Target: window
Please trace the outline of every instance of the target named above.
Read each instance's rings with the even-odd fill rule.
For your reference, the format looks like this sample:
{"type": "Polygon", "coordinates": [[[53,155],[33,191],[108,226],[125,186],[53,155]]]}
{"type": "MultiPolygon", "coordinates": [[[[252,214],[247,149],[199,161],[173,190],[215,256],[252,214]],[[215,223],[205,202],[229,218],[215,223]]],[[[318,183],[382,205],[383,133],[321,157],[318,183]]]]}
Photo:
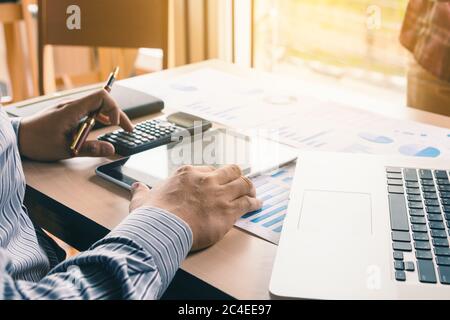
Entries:
{"type": "Polygon", "coordinates": [[[408,0],[255,0],[254,7],[254,67],[270,71],[279,71],[287,67],[295,66],[338,77],[350,77],[380,84],[403,86],[407,59],[406,51],[401,46],[398,39],[408,0]]]}

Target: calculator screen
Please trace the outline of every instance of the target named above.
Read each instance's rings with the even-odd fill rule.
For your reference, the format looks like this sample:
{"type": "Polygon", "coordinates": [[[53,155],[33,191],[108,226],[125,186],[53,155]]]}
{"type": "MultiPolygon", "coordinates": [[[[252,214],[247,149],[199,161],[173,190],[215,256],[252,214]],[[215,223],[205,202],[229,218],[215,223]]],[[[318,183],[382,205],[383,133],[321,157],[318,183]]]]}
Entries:
{"type": "Polygon", "coordinates": [[[209,131],[195,137],[186,137],[180,142],[152,149],[132,156],[123,164],[115,169],[123,175],[151,186],[167,178],[183,165],[206,166],[212,166],[218,168],[228,164],[236,164],[240,166],[246,176],[251,176],[274,169],[296,159],[298,152],[294,149],[263,138],[249,136],[223,129],[209,131]]]}

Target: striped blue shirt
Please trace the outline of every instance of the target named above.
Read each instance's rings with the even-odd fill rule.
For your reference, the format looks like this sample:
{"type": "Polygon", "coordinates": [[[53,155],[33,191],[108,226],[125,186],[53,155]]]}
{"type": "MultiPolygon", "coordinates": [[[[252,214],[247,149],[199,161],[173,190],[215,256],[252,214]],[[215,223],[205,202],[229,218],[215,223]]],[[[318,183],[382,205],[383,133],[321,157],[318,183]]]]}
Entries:
{"type": "Polygon", "coordinates": [[[141,208],[133,212],[115,229],[107,236],[93,245],[90,249],[72,258],[65,260],[63,252],[39,227],[33,225],[23,204],[25,189],[25,181],[18,148],[18,132],[21,123],[17,120],[10,120],[4,111],[0,109],[0,299],[159,299],[192,246],[192,232],[185,222],[170,213],[157,208],[141,208]]]}

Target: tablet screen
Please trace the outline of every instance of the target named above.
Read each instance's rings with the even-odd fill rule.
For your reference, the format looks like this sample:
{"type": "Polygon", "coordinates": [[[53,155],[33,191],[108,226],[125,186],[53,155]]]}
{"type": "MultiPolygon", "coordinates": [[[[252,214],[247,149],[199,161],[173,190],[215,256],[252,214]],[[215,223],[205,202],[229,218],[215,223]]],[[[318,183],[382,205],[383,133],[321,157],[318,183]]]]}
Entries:
{"type": "Polygon", "coordinates": [[[296,159],[298,152],[294,149],[263,138],[246,136],[232,131],[221,129],[210,131],[200,136],[184,138],[182,142],[171,144],[146,151],[132,156],[119,166],[111,168],[121,175],[133,180],[142,182],[152,187],[159,182],[166,179],[180,167],[184,165],[211,166],[218,168],[228,164],[236,164],[240,166],[246,176],[250,176],[276,168],[296,159]]]}

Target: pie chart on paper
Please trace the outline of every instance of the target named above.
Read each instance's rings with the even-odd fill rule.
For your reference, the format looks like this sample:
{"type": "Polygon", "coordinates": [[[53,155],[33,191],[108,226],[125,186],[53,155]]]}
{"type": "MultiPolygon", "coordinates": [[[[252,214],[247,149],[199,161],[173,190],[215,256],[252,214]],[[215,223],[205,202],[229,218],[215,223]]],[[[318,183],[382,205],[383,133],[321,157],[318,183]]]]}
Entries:
{"type": "Polygon", "coordinates": [[[425,157],[434,158],[440,156],[441,152],[440,150],[434,147],[429,146],[429,147],[412,144],[410,145],[406,145],[402,146],[399,148],[399,152],[403,155],[408,156],[425,157]]]}

